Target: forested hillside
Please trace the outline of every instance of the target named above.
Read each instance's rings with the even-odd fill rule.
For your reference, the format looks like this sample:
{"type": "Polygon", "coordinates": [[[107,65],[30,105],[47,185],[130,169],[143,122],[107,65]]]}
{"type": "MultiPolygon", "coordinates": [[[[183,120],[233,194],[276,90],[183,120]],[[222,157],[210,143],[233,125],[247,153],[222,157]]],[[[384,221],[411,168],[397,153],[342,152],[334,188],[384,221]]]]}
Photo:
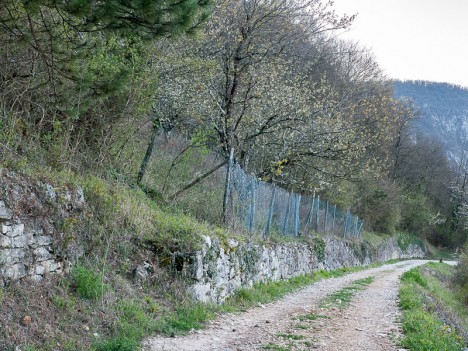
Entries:
{"type": "Polygon", "coordinates": [[[420,116],[413,123],[416,130],[441,142],[449,155],[456,158],[460,156],[460,151],[468,149],[468,89],[461,87],[445,83],[441,83],[421,81],[396,81],[394,84],[395,96],[399,98],[408,98],[413,100],[420,116]]]}

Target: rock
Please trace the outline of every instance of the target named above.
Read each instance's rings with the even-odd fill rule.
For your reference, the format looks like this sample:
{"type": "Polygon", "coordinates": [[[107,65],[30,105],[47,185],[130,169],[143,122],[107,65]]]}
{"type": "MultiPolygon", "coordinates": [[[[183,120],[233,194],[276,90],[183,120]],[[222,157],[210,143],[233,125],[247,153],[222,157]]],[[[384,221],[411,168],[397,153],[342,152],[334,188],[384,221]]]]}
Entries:
{"type": "Polygon", "coordinates": [[[15,237],[22,236],[24,232],[24,225],[23,223],[19,223],[11,226],[11,230],[9,232],[9,236],[11,237],[15,237]]]}
{"type": "Polygon", "coordinates": [[[50,236],[46,236],[42,235],[40,236],[34,236],[30,241],[30,246],[36,248],[40,246],[48,246],[52,244],[52,239],[50,236]]]}
{"type": "Polygon", "coordinates": [[[49,251],[44,247],[39,247],[35,249],[34,248],[33,253],[37,262],[40,262],[49,260],[53,257],[49,251]]]}
{"type": "Polygon", "coordinates": [[[4,221],[11,220],[13,215],[12,211],[6,207],[5,202],[0,200],[0,221],[4,221]]]}
{"type": "Polygon", "coordinates": [[[132,270],[132,277],[135,282],[141,283],[145,282],[148,278],[151,271],[152,271],[152,267],[149,263],[145,261],[132,270]]]}
{"type": "Polygon", "coordinates": [[[42,266],[36,266],[35,271],[36,274],[39,275],[44,275],[45,271],[45,268],[42,266]]]}
{"type": "Polygon", "coordinates": [[[38,282],[42,281],[43,280],[43,276],[41,275],[32,275],[31,278],[33,281],[38,282]]]}
{"type": "Polygon", "coordinates": [[[4,235],[0,235],[0,248],[10,248],[11,246],[11,238],[8,237],[4,235]]]}
{"type": "Polygon", "coordinates": [[[15,264],[9,265],[5,268],[3,270],[3,274],[4,278],[14,280],[27,276],[25,275],[27,274],[25,265],[22,263],[17,263],[15,264]]]}
{"type": "Polygon", "coordinates": [[[57,195],[53,187],[49,184],[43,184],[44,190],[45,188],[46,195],[48,198],[50,200],[54,202],[56,201],[57,195]]]}
{"type": "Polygon", "coordinates": [[[22,323],[24,326],[28,326],[30,323],[31,325],[32,319],[29,315],[27,315],[22,319],[22,323]]]}

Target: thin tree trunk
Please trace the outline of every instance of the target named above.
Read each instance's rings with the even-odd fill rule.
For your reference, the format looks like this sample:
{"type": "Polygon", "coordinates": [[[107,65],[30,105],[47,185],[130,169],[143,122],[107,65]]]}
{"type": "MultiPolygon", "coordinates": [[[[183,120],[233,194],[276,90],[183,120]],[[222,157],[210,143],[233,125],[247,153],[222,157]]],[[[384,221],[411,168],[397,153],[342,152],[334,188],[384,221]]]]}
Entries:
{"type": "Polygon", "coordinates": [[[180,195],[180,194],[189,189],[193,186],[197,184],[207,177],[214,173],[215,172],[220,168],[225,165],[228,161],[229,160],[225,160],[219,164],[215,167],[206,173],[196,178],[168,198],[171,200],[173,200],[180,195]]]}
{"type": "Polygon", "coordinates": [[[139,184],[141,184],[143,178],[145,173],[154,148],[156,137],[158,132],[158,128],[157,128],[155,123],[154,123],[150,142],[148,145],[144,158],[142,161],[139,172],[138,171],[137,182],[139,184]]]}
{"type": "Polygon", "coordinates": [[[226,180],[224,192],[223,205],[223,224],[226,225],[228,224],[227,211],[230,192],[230,188],[232,175],[232,168],[234,164],[234,148],[231,148],[230,153],[228,168],[226,176],[226,180]]]}

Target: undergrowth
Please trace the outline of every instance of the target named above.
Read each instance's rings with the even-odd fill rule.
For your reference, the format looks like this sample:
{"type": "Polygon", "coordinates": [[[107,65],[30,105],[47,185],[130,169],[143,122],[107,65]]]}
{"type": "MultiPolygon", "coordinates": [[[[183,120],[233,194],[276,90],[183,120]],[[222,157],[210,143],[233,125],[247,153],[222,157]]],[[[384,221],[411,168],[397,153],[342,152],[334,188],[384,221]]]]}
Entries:
{"type": "Polygon", "coordinates": [[[399,295],[400,299],[400,306],[403,311],[403,325],[404,337],[401,341],[402,346],[413,351],[459,351],[464,349],[465,342],[459,332],[461,325],[456,326],[453,317],[459,313],[460,303],[458,306],[448,286],[442,280],[450,273],[450,269],[447,265],[438,263],[431,263],[422,267],[418,267],[406,272],[402,275],[399,295]],[[452,323],[449,321],[452,315],[452,323]]]}

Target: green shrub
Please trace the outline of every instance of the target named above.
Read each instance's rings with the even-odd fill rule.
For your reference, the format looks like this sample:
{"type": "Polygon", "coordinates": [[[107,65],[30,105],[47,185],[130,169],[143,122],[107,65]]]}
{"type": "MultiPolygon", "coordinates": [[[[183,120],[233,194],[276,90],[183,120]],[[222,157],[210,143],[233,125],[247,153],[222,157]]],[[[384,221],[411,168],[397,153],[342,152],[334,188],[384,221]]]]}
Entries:
{"type": "Polygon", "coordinates": [[[88,299],[96,299],[101,297],[108,288],[108,286],[102,282],[102,275],[98,274],[93,270],[81,265],[77,265],[71,272],[71,276],[75,287],[77,291],[81,298],[88,299]]]}
{"type": "Polygon", "coordinates": [[[215,317],[214,312],[217,308],[203,303],[193,303],[178,307],[175,313],[170,314],[163,320],[159,331],[165,334],[169,334],[177,332],[185,333],[193,329],[201,329],[205,322],[215,317]]]}
{"type": "Polygon", "coordinates": [[[115,338],[107,340],[96,342],[93,346],[93,350],[98,351],[134,351],[139,349],[139,342],[133,338],[120,336],[115,338]]]}

